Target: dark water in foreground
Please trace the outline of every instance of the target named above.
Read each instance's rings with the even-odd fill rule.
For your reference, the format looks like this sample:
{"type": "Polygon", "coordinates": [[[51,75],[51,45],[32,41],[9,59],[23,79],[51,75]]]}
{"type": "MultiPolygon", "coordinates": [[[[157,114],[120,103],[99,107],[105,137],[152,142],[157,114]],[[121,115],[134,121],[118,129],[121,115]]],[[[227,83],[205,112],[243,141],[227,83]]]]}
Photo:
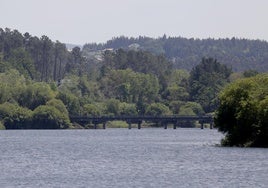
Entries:
{"type": "Polygon", "coordinates": [[[268,149],[224,148],[214,146],[219,143],[222,135],[215,130],[203,129],[179,129],[175,130],[171,129],[166,130],[160,129],[131,129],[81,130],[39,130],[0,131],[0,187],[25,187],[29,188],[44,187],[62,187],[66,188],[81,187],[114,187],[118,188],[141,187],[147,188],[190,187],[264,187],[268,187],[268,149]]]}

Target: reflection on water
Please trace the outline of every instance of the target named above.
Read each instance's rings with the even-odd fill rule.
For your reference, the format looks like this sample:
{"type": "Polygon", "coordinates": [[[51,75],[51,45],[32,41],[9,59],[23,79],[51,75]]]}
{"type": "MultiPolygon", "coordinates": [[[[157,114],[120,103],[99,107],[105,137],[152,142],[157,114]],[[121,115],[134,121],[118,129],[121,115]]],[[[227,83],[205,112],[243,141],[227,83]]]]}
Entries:
{"type": "Polygon", "coordinates": [[[34,130],[0,131],[0,187],[27,187],[31,188],[42,187],[144,187],[175,187],[266,187],[268,183],[268,153],[268,149],[236,148],[225,148],[214,146],[220,143],[222,135],[215,130],[205,129],[170,129],[166,130],[160,129],[130,129],[82,130],[34,130]]]}

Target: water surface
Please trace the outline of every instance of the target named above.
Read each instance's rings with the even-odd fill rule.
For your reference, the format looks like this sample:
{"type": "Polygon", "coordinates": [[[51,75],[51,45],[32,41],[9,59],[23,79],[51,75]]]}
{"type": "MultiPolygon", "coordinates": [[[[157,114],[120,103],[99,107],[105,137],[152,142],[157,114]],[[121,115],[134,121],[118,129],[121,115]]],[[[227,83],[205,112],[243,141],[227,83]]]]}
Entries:
{"type": "Polygon", "coordinates": [[[202,130],[198,129],[152,129],[138,129],[77,130],[24,130],[0,131],[0,187],[25,187],[29,188],[44,187],[92,187],[96,188],[113,187],[119,188],[128,187],[160,188],[179,187],[268,187],[268,150],[259,148],[226,148],[214,146],[219,143],[223,135],[215,130],[206,129],[202,130]]]}

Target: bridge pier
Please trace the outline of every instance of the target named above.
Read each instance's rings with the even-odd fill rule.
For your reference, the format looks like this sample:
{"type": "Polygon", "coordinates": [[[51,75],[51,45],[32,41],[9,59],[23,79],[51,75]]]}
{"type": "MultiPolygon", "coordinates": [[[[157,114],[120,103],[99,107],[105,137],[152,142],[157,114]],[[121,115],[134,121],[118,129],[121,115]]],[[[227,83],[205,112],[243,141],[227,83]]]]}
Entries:
{"type": "Polygon", "coordinates": [[[164,127],[164,129],[167,129],[167,123],[163,122],[162,123],[164,127]]]}
{"type": "Polygon", "coordinates": [[[210,129],[213,129],[213,122],[210,122],[210,129]]]}
{"type": "Polygon", "coordinates": [[[138,125],[138,129],[141,129],[141,122],[139,122],[138,125]]]}
{"type": "Polygon", "coordinates": [[[205,122],[201,121],[201,129],[204,129],[204,123],[205,122]]]}
{"type": "Polygon", "coordinates": [[[181,123],[189,121],[198,121],[200,125],[201,129],[204,129],[205,123],[209,123],[210,129],[212,129],[214,125],[213,118],[212,116],[208,116],[204,115],[205,116],[157,116],[159,117],[153,116],[111,116],[113,117],[108,116],[90,117],[84,116],[70,117],[71,122],[74,123],[78,123],[85,126],[89,124],[92,126],[93,124],[93,128],[96,129],[98,128],[98,124],[102,124],[102,128],[106,130],[106,122],[111,121],[117,120],[126,121],[128,124],[128,128],[131,129],[132,127],[132,123],[138,124],[137,125],[138,129],[141,129],[141,123],[144,121],[149,122],[156,123],[166,129],[168,128],[168,124],[173,124],[173,129],[176,129],[180,124],[181,123]]]}

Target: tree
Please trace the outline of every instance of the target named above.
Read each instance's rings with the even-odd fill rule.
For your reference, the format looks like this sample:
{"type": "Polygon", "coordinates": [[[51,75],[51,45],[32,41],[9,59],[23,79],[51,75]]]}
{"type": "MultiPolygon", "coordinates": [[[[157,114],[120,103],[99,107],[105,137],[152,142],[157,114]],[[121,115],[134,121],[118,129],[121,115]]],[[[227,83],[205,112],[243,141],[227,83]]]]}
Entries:
{"type": "Polygon", "coordinates": [[[119,115],[120,101],[115,99],[110,99],[105,102],[107,112],[106,113],[106,114],[111,115],[119,115]]]}
{"type": "Polygon", "coordinates": [[[152,53],[144,51],[136,51],[132,50],[128,51],[120,49],[114,52],[106,51],[104,54],[104,58],[103,65],[101,69],[102,75],[103,75],[113,69],[119,70],[123,70],[130,69],[135,72],[140,73],[153,75],[157,77],[160,84],[162,91],[166,88],[168,79],[167,74],[168,76],[172,67],[172,66],[171,62],[166,59],[163,55],[153,55],[152,53]]]}
{"type": "Polygon", "coordinates": [[[126,115],[133,116],[137,115],[137,111],[136,106],[134,103],[129,104],[131,103],[127,103],[123,102],[124,103],[120,103],[119,106],[120,115],[126,115]]]}
{"type": "Polygon", "coordinates": [[[201,63],[195,67],[194,67],[190,73],[189,84],[189,90],[191,98],[193,101],[201,104],[206,113],[211,112],[212,112],[217,108],[218,104],[218,96],[217,96],[219,92],[228,82],[228,77],[229,77],[231,73],[231,69],[227,68],[227,66],[225,65],[220,64],[216,59],[210,58],[203,58],[201,63]]]}
{"type": "Polygon", "coordinates": [[[54,99],[49,100],[46,104],[46,105],[54,107],[58,110],[65,115],[66,118],[70,117],[69,116],[68,112],[64,104],[61,100],[53,98],[54,99]]]}
{"type": "Polygon", "coordinates": [[[26,107],[32,110],[41,105],[45,105],[48,101],[56,97],[56,92],[54,92],[48,84],[40,82],[35,82],[28,85],[28,86],[24,88],[20,94],[18,100],[18,102],[21,106],[26,107]]]}
{"type": "Polygon", "coordinates": [[[42,105],[37,107],[33,112],[33,124],[32,128],[37,129],[63,129],[67,128],[71,126],[69,118],[65,113],[60,111],[54,106],[50,105],[42,105]]]}
{"type": "Polygon", "coordinates": [[[10,56],[11,50],[18,48],[23,46],[23,35],[17,30],[11,30],[7,28],[6,29],[1,31],[0,34],[1,35],[0,40],[1,45],[0,52],[3,52],[4,58],[4,60],[7,60],[10,56]]]}
{"type": "Polygon", "coordinates": [[[34,64],[28,52],[26,51],[22,48],[16,48],[18,49],[11,50],[9,60],[8,58],[8,62],[10,62],[13,68],[18,70],[20,73],[20,74],[24,75],[24,77],[28,78],[33,79],[37,77],[36,74],[37,74],[35,68],[34,64]]]}
{"type": "Polygon", "coordinates": [[[26,78],[25,80],[24,76],[20,75],[18,71],[13,69],[11,69],[3,73],[0,73],[0,103],[8,102],[12,102],[16,103],[21,93],[24,89],[26,86],[26,78]]]}
{"type": "Polygon", "coordinates": [[[31,125],[32,111],[26,108],[20,107],[19,105],[10,103],[8,102],[4,102],[6,103],[0,104],[0,116],[6,129],[26,129],[31,127],[31,125]]]}
{"type": "Polygon", "coordinates": [[[82,115],[80,114],[81,112],[81,108],[79,100],[79,98],[75,95],[70,92],[64,92],[60,91],[56,97],[58,99],[62,101],[66,107],[68,111],[70,116],[82,115]]]}
{"type": "Polygon", "coordinates": [[[219,132],[220,131],[226,134],[225,138],[222,142],[223,145],[232,146],[249,146],[264,147],[268,147],[268,127],[267,120],[268,116],[267,112],[268,110],[267,106],[268,102],[268,74],[256,75],[258,76],[238,80],[226,87],[223,91],[220,96],[220,105],[217,111],[215,121],[215,126],[219,128],[219,132]]]}
{"type": "Polygon", "coordinates": [[[53,44],[52,42],[47,36],[43,35],[40,40],[41,40],[41,67],[40,65],[39,70],[41,73],[41,81],[48,81],[51,77],[50,71],[52,66],[52,50],[53,44]]]}
{"type": "Polygon", "coordinates": [[[180,109],[179,110],[179,115],[185,115],[190,116],[188,115],[192,116],[199,115],[203,115],[204,113],[202,106],[200,104],[193,102],[186,102],[185,104],[181,105],[180,109]]]}
{"type": "Polygon", "coordinates": [[[140,100],[149,103],[155,101],[158,95],[160,88],[158,80],[155,75],[141,73],[137,73],[129,69],[124,70],[111,70],[101,81],[101,87],[102,91],[106,97],[111,98],[115,98],[123,102],[132,103],[136,103],[140,100]]]}
{"type": "Polygon", "coordinates": [[[132,50],[134,45],[136,50],[141,50],[149,52],[157,55],[162,54],[172,61],[174,68],[179,69],[184,69],[189,71],[198,64],[199,60],[203,57],[216,57],[222,63],[228,66],[232,66],[233,71],[242,72],[250,69],[254,69],[260,72],[264,72],[268,70],[268,64],[264,63],[268,56],[268,42],[263,40],[251,40],[234,38],[218,39],[188,39],[180,37],[169,37],[165,36],[157,38],[156,39],[147,37],[130,38],[122,36],[113,39],[101,44],[86,44],[82,50],[86,52],[99,51],[109,48],[116,50],[122,48],[125,50],[132,50]]]}
{"type": "Polygon", "coordinates": [[[188,72],[184,70],[175,70],[177,69],[173,70],[172,69],[171,73],[168,78],[167,82],[167,86],[165,90],[161,93],[161,97],[169,102],[181,100],[179,101],[186,101],[189,99],[188,84],[189,76],[190,76],[188,72]]]}
{"type": "Polygon", "coordinates": [[[83,115],[92,116],[100,116],[104,114],[105,114],[106,110],[107,112],[106,107],[104,103],[100,103],[96,102],[95,103],[89,104],[85,104],[83,107],[83,115]]]}
{"type": "Polygon", "coordinates": [[[259,74],[259,72],[255,70],[247,70],[243,72],[243,76],[247,78],[248,77],[257,76],[255,75],[259,74]]]}
{"type": "Polygon", "coordinates": [[[5,130],[6,128],[0,120],[0,130],[5,130]]]}
{"type": "Polygon", "coordinates": [[[63,78],[63,76],[65,68],[65,59],[67,58],[66,55],[66,48],[65,44],[63,44],[58,41],[57,40],[54,46],[54,60],[53,75],[53,79],[54,81],[58,81],[58,80],[63,78]]]}
{"type": "Polygon", "coordinates": [[[161,103],[153,103],[147,106],[145,114],[148,115],[154,116],[165,115],[171,115],[171,112],[168,107],[161,103]]]}
{"type": "Polygon", "coordinates": [[[74,47],[72,50],[70,55],[69,56],[69,60],[66,66],[66,72],[74,74],[80,76],[82,76],[82,72],[83,74],[85,71],[84,59],[82,55],[81,49],[78,47],[74,47]]]}

